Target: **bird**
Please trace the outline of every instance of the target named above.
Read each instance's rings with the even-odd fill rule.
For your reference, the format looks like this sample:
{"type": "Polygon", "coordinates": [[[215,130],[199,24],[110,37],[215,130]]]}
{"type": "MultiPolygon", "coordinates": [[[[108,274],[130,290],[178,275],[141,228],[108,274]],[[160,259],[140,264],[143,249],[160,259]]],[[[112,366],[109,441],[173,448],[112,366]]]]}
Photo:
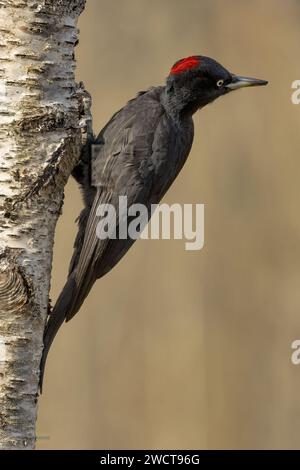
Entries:
{"type": "MultiPolygon", "coordinates": [[[[98,219],[97,210],[100,204],[110,204],[117,206],[119,196],[127,196],[128,206],[135,203],[143,204],[148,208],[153,204],[158,204],[172,184],[184,165],[191,150],[194,136],[193,114],[200,110],[220,97],[240,88],[267,85],[268,81],[233,74],[214,59],[200,55],[193,55],[179,60],[172,66],[163,86],[152,87],[139,93],[121,109],[115,113],[83,155],[80,162],[72,173],[82,189],[84,204],[84,208],[78,219],[79,227],[66,283],[46,323],[43,341],[44,345],[40,367],[40,389],[41,393],[46,360],[50,347],[57,332],[64,321],[69,321],[79,310],[96,280],[108,273],[121,259],[134,243],[134,239],[100,239],[96,232],[98,219]],[[97,152],[92,152],[91,148],[96,148],[97,152]]],[[[115,222],[117,228],[119,222],[117,218],[115,222]]]]}

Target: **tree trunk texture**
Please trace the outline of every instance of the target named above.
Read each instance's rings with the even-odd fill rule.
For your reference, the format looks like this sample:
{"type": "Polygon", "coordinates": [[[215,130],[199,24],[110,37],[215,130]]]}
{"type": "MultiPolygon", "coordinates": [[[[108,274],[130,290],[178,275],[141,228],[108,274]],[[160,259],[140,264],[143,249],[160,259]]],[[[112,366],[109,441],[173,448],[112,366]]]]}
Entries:
{"type": "Polygon", "coordinates": [[[32,449],[35,445],[35,428],[37,409],[39,366],[43,345],[43,332],[48,310],[52,255],[55,227],[62,208],[64,186],[74,166],[78,160],[90,126],[90,98],[81,85],[76,84],[74,76],[75,67],[74,48],[78,41],[77,20],[85,5],[85,0],[0,0],[0,449],[32,449]]]}

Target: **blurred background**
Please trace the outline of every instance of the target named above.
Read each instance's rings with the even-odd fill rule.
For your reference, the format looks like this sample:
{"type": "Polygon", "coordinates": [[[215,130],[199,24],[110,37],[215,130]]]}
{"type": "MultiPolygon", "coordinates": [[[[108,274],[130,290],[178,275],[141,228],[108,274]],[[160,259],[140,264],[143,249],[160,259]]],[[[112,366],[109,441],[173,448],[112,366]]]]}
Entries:
{"type": "MultiPolygon", "coordinates": [[[[138,241],[116,268],[95,285],[79,314],[61,329],[49,356],[43,395],[40,401],[38,427],[38,449],[188,448],[193,449],[300,448],[300,367],[291,363],[291,341],[300,338],[300,136],[300,107],[291,103],[291,83],[299,78],[300,6],[299,0],[200,0],[88,0],[80,21],[80,43],[76,51],[78,63],[77,79],[83,81],[93,98],[94,132],[98,132],[112,115],[140,90],[163,83],[171,65],[178,59],[195,53],[212,56],[233,72],[270,80],[268,88],[243,90],[219,100],[195,115],[195,142],[187,164],[164,200],[170,203],[205,203],[205,245],[202,251],[185,251],[183,241],[138,241]]],[[[58,225],[55,247],[52,295],[53,302],[64,284],[77,228],[74,221],[82,207],[80,192],[71,178],[66,190],[64,211],[58,225]]]]}

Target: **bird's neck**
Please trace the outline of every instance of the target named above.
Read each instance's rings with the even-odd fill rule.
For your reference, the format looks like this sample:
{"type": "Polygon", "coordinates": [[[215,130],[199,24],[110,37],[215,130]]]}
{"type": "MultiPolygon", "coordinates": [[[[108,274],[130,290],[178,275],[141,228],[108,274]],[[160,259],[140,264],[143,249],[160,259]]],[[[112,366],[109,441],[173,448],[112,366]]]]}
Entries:
{"type": "Polygon", "coordinates": [[[200,106],[198,100],[193,96],[191,96],[190,92],[187,88],[181,87],[176,87],[176,85],[170,84],[167,83],[162,94],[162,102],[167,112],[174,120],[179,121],[184,120],[188,118],[192,118],[192,115],[198,110],[200,106]]]}

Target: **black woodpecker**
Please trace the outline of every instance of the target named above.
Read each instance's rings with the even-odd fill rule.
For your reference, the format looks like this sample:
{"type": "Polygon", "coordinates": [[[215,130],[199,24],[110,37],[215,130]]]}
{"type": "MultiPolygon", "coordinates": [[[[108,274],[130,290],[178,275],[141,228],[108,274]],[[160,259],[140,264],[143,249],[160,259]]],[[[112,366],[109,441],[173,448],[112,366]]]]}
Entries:
{"type": "Polygon", "coordinates": [[[191,56],[178,61],[171,69],[164,86],[153,87],[139,94],[114,115],[95,140],[97,147],[96,158],[85,158],[74,171],[74,175],[82,187],[85,206],[79,218],[79,229],[75,244],[67,281],[48,319],[44,336],[44,348],[41,364],[40,388],[42,386],[43,374],[48,351],[59,328],[65,320],[69,321],[79,310],[95,281],[103,276],[115,266],[133,244],[133,239],[98,239],[96,232],[98,218],[96,214],[97,208],[100,204],[118,205],[119,196],[127,196],[128,206],[135,203],[143,204],[148,207],[159,202],[165,194],[181,170],[191,150],[194,135],[193,114],[218,98],[240,88],[265,85],[268,81],[239,76],[231,73],[213,59],[202,56],[191,56]]]}

